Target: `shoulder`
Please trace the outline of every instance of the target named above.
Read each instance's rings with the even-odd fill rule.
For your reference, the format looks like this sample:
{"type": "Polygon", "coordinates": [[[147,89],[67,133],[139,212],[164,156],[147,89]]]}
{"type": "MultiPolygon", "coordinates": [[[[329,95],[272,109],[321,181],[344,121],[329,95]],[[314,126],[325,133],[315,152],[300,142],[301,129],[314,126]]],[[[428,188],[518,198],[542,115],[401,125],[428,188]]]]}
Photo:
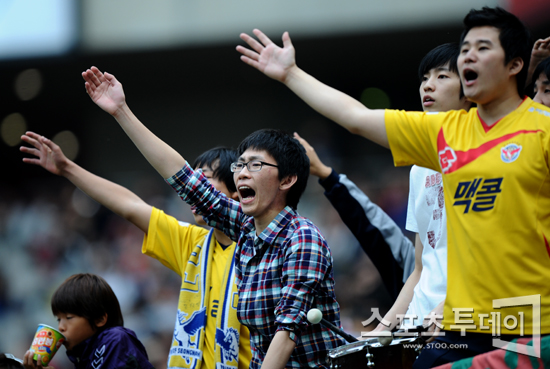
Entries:
{"type": "Polygon", "coordinates": [[[97,336],[92,355],[94,355],[93,360],[102,362],[101,367],[110,368],[153,368],[149,362],[145,348],[132,330],[118,326],[105,329],[97,336]]]}
{"type": "Polygon", "coordinates": [[[294,232],[298,232],[308,230],[321,233],[320,232],[315,224],[308,218],[302,216],[295,212],[291,217],[288,226],[294,232]]]}
{"type": "Polygon", "coordinates": [[[208,230],[202,227],[183,221],[181,221],[174,217],[165,213],[164,211],[153,207],[153,211],[150,220],[151,226],[158,225],[152,229],[158,231],[164,229],[173,231],[175,230],[179,230],[192,233],[197,235],[197,237],[204,236],[208,233],[208,230]]]}
{"type": "Polygon", "coordinates": [[[530,119],[537,119],[542,122],[542,124],[546,125],[550,124],[550,108],[543,105],[535,102],[531,100],[526,110],[524,118],[530,119]]]}
{"type": "Polygon", "coordinates": [[[106,329],[100,333],[97,337],[97,341],[106,342],[126,340],[133,339],[137,339],[135,332],[129,329],[119,326],[111,327],[106,329]]]}
{"type": "Polygon", "coordinates": [[[97,337],[95,346],[101,348],[101,346],[105,346],[107,349],[111,347],[111,350],[116,351],[136,349],[139,351],[145,351],[144,347],[137,337],[136,332],[124,327],[118,326],[109,328],[108,328],[101,332],[97,337]]]}
{"type": "Polygon", "coordinates": [[[478,120],[477,108],[472,108],[467,111],[465,110],[452,110],[445,112],[427,112],[425,113],[428,119],[432,119],[436,122],[442,125],[447,125],[458,124],[461,126],[466,122],[473,122],[478,120]]]}
{"type": "Polygon", "coordinates": [[[315,245],[324,248],[328,246],[325,239],[321,232],[315,224],[309,219],[301,216],[297,214],[295,214],[289,223],[288,228],[288,235],[291,245],[315,245]]]}

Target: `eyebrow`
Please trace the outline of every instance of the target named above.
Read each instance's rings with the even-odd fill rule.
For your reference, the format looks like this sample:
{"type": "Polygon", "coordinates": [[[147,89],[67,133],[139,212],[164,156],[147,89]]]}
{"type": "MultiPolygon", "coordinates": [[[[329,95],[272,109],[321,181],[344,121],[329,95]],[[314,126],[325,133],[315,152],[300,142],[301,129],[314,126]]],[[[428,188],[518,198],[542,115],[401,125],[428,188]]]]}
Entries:
{"type": "Polygon", "coordinates": [[[423,74],[423,76],[424,76],[428,75],[431,70],[441,71],[450,72],[452,71],[447,67],[442,66],[440,67],[430,68],[428,71],[423,74]]]}
{"type": "MultiPolygon", "coordinates": [[[[544,85],[550,85],[550,80],[548,79],[541,81],[541,84],[544,85]]],[[[534,84],[534,88],[536,91],[538,84],[537,86],[537,82],[535,82],[534,84]]]]}
{"type": "MultiPolygon", "coordinates": [[[[484,43],[492,45],[494,43],[491,40],[487,39],[481,39],[471,42],[474,44],[479,44],[484,43]]],[[[461,46],[468,45],[470,44],[470,41],[465,41],[467,40],[463,41],[461,46]]]]}
{"type": "MultiPolygon", "coordinates": [[[[263,160],[263,157],[255,155],[256,156],[250,156],[248,159],[248,161],[261,160],[263,160]]],[[[243,156],[239,157],[238,161],[240,161],[244,162],[246,160],[242,157],[243,156]]]]}

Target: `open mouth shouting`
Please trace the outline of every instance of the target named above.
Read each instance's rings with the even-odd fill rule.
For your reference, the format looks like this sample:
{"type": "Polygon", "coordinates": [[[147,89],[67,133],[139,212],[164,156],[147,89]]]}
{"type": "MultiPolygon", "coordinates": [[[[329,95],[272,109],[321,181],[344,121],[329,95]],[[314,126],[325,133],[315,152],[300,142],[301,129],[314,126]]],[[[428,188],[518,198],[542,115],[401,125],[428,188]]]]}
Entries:
{"type": "Polygon", "coordinates": [[[478,77],[478,73],[472,69],[466,68],[463,72],[464,79],[464,83],[466,86],[470,86],[474,84],[478,77]]]}
{"type": "Polygon", "coordinates": [[[250,187],[245,185],[242,185],[238,187],[239,194],[241,199],[241,204],[247,204],[251,202],[255,199],[256,193],[256,191],[251,188],[250,187]]]}

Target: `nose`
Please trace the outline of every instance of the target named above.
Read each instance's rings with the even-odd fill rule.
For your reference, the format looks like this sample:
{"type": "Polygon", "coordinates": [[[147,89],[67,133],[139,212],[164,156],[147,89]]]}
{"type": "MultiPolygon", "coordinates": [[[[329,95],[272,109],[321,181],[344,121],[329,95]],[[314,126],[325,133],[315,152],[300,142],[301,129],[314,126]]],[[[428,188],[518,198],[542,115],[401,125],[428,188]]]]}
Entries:
{"type": "Polygon", "coordinates": [[[540,94],[537,92],[533,98],[533,102],[534,101],[538,103],[541,103],[542,105],[542,99],[540,98],[540,94]]]}
{"type": "Polygon", "coordinates": [[[58,324],[58,329],[60,332],[64,332],[66,329],[64,324],[61,320],[58,324]]]}
{"type": "Polygon", "coordinates": [[[423,86],[423,88],[425,92],[429,91],[433,91],[434,89],[433,77],[429,77],[425,82],[423,86]]]}
{"type": "Polygon", "coordinates": [[[464,53],[459,56],[459,60],[462,59],[462,62],[465,63],[471,63],[475,61],[476,59],[476,54],[474,48],[471,48],[464,53]]]}
{"type": "Polygon", "coordinates": [[[250,173],[247,166],[245,165],[241,171],[236,173],[237,175],[237,179],[242,178],[248,178],[250,177],[250,173]]]}

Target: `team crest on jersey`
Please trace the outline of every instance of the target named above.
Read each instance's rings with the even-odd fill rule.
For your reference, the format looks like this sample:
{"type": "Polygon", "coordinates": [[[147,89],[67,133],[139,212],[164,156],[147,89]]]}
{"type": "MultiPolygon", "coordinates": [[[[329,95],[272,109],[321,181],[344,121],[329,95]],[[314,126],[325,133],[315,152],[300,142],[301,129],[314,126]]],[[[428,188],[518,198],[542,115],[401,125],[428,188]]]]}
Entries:
{"type": "Polygon", "coordinates": [[[182,356],[186,361],[189,364],[192,359],[202,359],[202,351],[199,350],[199,344],[197,335],[204,327],[206,322],[205,307],[200,310],[192,313],[191,317],[187,318],[188,314],[178,309],[177,319],[173,338],[176,342],[178,344],[173,346],[169,354],[174,355],[182,356]]]}
{"type": "Polygon", "coordinates": [[[513,143],[511,143],[501,148],[501,158],[503,162],[508,163],[514,162],[519,156],[522,149],[522,146],[517,145],[513,143]]]}
{"type": "Polygon", "coordinates": [[[444,149],[439,152],[439,158],[441,169],[443,173],[447,172],[448,170],[452,168],[453,164],[457,161],[457,157],[455,152],[451,147],[447,146],[444,149]]]}
{"type": "Polygon", "coordinates": [[[221,354],[223,363],[227,364],[232,361],[238,361],[239,343],[239,334],[236,329],[230,327],[224,331],[224,330],[217,328],[216,335],[216,343],[222,350],[221,354]]]}

